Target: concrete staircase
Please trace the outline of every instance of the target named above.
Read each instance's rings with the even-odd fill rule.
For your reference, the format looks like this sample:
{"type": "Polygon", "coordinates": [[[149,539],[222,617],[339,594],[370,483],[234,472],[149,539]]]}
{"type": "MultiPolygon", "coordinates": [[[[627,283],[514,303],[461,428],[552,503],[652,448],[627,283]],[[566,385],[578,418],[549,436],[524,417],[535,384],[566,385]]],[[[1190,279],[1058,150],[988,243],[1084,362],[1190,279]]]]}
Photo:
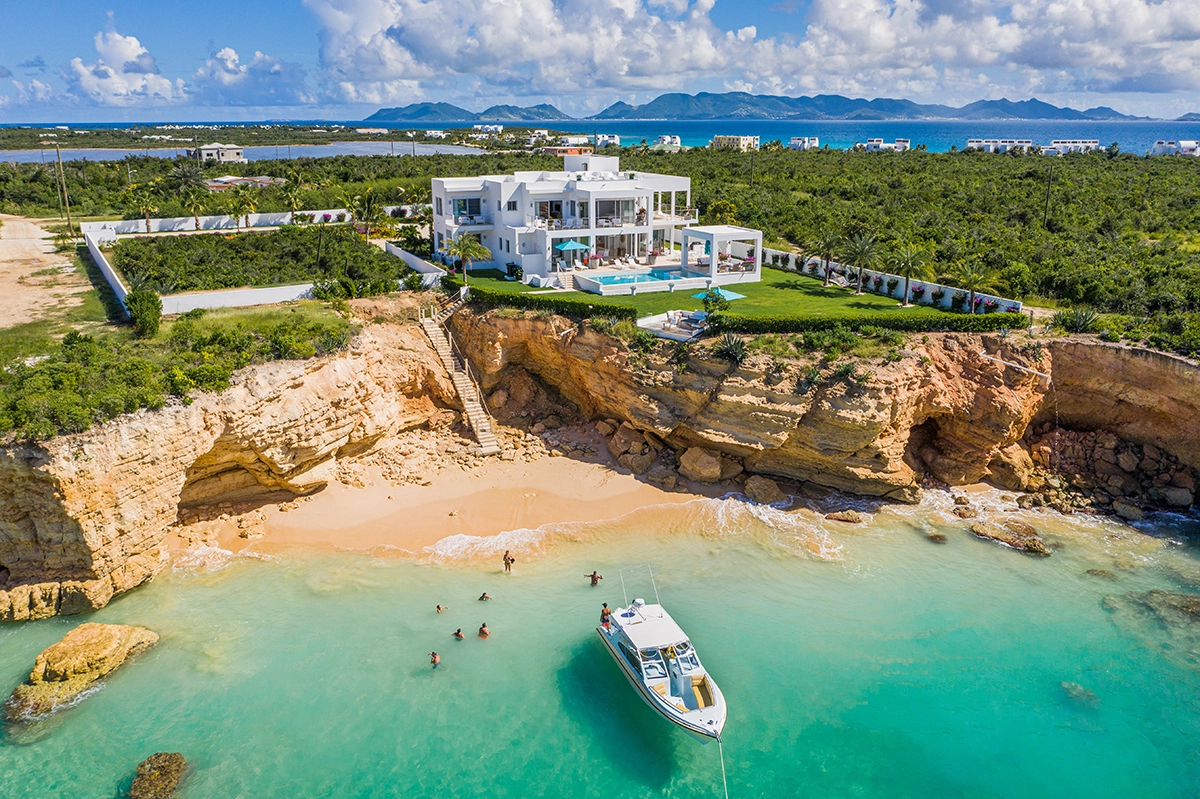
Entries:
{"type": "Polygon", "coordinates": [[[562,288],[568,290],[577,290],[577,285],[575,281],[575,275],[571,272],[559,272],[558,277],[562,288]]]}
{"type": "Polygon", "coordinates": [[[464,408],[469,424],[477,439],[483,455],[499,454],[500,449],[492,424],[476,385],[470,376],[464,361],[453,349],[449,331],[444,328],[443,323],[465,303],[461,300],[443,307],[432,318],[422,315],[421,323],[437,354],[450,375],[464,408]]]}

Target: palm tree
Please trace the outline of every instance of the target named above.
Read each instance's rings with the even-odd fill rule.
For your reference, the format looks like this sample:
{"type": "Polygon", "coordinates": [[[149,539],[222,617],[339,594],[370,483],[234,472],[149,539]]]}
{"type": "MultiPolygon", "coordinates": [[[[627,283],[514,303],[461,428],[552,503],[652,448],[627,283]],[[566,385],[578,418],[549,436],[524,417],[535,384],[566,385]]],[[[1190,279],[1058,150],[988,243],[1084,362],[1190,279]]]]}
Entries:
{"type": "Polygon", "coordinates": [[[823,232],[814,243],[813,250],[823,262],[824,281],[823,285],[828,286],[830,281],[830,264],[834,255],[841,247],[841,239],[837,234],[830,232],[823,232]]]}
{"type": "Polygon", "coordinates": [[[199,215],[206,210],[210,200],[210,195],[208,191],[194,186],[189,186],[183,192],[181,196],[181,205],[189,214],[193,215],[195,222],[195,230],[200,231],[199,215]]]}
{"type": "Polygon", "coordinates": [[[248,215],[254,212],[257,207],[257,189],[249,184],[238,184],[230,191],[229,204],[230,213],[235,219],[235,224],[239,232],[244,217],[249,228],[248,215]]]}
{"type": "Polygon", "coordinates": [[[463,266],[463,275],[465,283],[471,262],[477,260],[489,260],[492,256],[491,252],[481,244],[476,236],[469,234],[462,234],[456,239],[452,239],[446,246],[446,252],[453,258],[461,259],[463,266]]]}
{"type": "Polygon", "coordinates": [[[353,221],[364,225],[364,239],[369,240],[371,229],[379,227],[385,215],[382,207],[377,201],[370,186],[364,192],[352,196],[343,194],[343,201],[353,221]]]}
{"type": "Polygon", "coordinates": [[[302,198],[304,187],[298,182],[289,180],[283,187],[280,193],[283,201],[289,212],[289,222],[294,224],[296,211],[304,204],[302,198]]]}
{"type": "Polygon", "coordinates": [[[168,173],[168,179],[178,190],[183,191],[189,188],[205,188],[205,181],[203,172],[198,164],[190,160],[178,162],[168,173]]]}
{"type": "Polygon", "coordinates": [[[135,184],[128,187],[125,191],[129,205],[144,217],[146,233],[150,234],[150,215],[158,211],[157,199],[155,195],[155,188],[153,184],[135,184]]]}
{"type": "Polygon", "coordinates": [[[882,256],[881,247],[875,235],[867,233],[860,233],[849,238],[845,243],[842,258],[844,262],[858,269],[856,296],[863,294],[863,287],[865,270],[874,268],[882,256]]]}
{"type": "Polygon", "coordinates": [[[969,292],[969,313],[974,314],[976,292],[994,289],[996,278],[994,271],[984,265],[978,257],[974,257],[967,260],[955,262],[947,277],[954,285],[969,292]]]}
{"type": "Polygon", "coordinates": [[[911,279],[915,277],[929,280],[932,276],[933,270],[929,263],[929,255],[925,250],[910,243],[904,243],[888,257],[889,266],[895,274],[902,276],[905,280],[904,293],[902,307],[910,307],[910,289],[911,279]]]}

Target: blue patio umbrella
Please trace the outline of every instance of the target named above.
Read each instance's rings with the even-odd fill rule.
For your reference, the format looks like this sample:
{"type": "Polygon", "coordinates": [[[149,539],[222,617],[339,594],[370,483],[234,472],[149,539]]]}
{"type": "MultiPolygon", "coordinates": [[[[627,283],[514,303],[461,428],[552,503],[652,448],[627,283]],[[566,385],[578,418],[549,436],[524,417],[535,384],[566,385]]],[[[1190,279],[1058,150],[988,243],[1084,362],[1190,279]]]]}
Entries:
{"type": "Polygon", "coordinates": [[[569,240],[555,246],[554,248],[564,252],[571,251],[590,250],[589,246],[573,240],[569,240]]]}
{"type": "MultiPolygon", "coordinates": [[[[745,295],[730,291],[722,288],[713,289],[721,295],[725,300],[730,301],[745,298],[745,295]]],[[[706,291],[692,295],[693,298],[702,299],[706,296],[706,291]]]]}

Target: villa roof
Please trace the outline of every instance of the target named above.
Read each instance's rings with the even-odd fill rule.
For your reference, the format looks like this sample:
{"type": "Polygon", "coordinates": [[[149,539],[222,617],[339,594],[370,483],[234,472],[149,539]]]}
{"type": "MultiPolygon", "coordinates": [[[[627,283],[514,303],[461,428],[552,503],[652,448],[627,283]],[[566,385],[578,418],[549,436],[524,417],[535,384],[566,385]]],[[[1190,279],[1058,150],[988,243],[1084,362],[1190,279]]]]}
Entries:
{"type": "Polygon", "coordinates": [[[744,237],[755,238],[761,236],[761,232],[757,230],[733,225],[710,225],[706,226],[696,226],[684,228],[683,232],[688,235],[696,233],[722,239],[736,239],[744,237]]]}

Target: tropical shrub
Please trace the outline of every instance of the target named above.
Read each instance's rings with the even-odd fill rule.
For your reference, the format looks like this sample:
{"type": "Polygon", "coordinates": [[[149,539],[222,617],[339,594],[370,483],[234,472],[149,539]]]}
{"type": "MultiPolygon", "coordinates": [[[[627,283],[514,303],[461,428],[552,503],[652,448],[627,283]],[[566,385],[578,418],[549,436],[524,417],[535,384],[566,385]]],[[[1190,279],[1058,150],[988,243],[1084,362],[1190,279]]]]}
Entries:
{"type": "Polygon", "coordinates": [[[1092,333],[1097,331],[1100,316],[1090,309],[1071,309],[1056,312],[1052,319],[1053,327],[1062,329],[1069,333],[1092,333]]]}
{"type": "Polygon", "coordinates": [[[746,342],[736,337],[732,332],[727,332],[714,347],[714,355],[735,365],[739,365],[744,361],[748,354],[746,342]]]}
{"type": "Polygon", "coordinates": [[[145,288],[138,288],[129,292],[124,300],[136,333],[141,338],[153,338],[159,331],[162,309],[161,298],[154,292],[145,288]]]}

